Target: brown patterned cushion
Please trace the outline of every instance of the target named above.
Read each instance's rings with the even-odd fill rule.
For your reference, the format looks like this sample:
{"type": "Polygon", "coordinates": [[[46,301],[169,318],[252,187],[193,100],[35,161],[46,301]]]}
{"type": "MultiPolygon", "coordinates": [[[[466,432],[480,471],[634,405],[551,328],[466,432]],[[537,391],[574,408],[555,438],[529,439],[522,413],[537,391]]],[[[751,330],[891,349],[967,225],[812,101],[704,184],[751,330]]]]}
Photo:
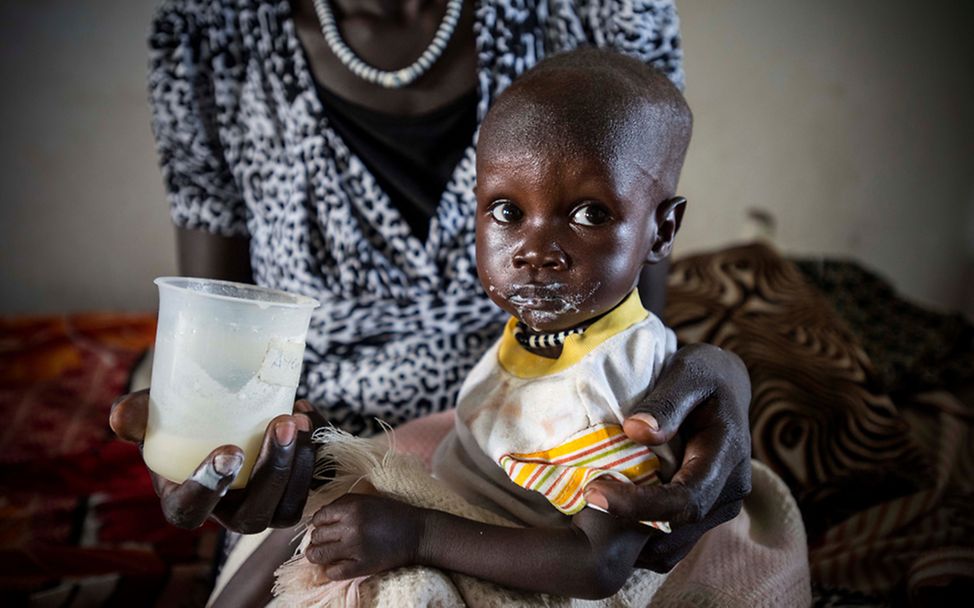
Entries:
{"type": "Polygon", "coordinates": [[[753,394],[750,414],[753,456],[769,465],[786,481],[799,503],[811,540],[832,524],[868,506],[915,490],[927,470],[906,423],[888,397],[878,389],[871,363],[853,335],[823,297],[793,264],[765,245],[751,244],[681,259],[672,266],[665,319],[683,343],[705,341],[737,353],[750,370],[753,394]]]}

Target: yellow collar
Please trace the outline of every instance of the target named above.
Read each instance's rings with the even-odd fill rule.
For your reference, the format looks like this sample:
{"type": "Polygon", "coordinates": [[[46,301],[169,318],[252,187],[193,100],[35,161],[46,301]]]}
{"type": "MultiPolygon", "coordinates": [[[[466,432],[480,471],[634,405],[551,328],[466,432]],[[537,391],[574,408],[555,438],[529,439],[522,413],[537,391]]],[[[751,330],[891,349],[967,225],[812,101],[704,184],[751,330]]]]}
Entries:
{"type": "Polygon", "coordinates": [[[532,353],[520,345],[514,336],[514,328],[518,320],[512,316],[507,323],[499,344],[498,361],[502,368],[519,378],[535,378],[560,372],[572,366],[605,341],[635,324],[647,318],[649,314],[643,307],[637,290],[633,290],[630,295],[611,311],[586,329],[583,333],[570,335],[566,338],[560,356],[556,359],[544,357],[532,353]]]}

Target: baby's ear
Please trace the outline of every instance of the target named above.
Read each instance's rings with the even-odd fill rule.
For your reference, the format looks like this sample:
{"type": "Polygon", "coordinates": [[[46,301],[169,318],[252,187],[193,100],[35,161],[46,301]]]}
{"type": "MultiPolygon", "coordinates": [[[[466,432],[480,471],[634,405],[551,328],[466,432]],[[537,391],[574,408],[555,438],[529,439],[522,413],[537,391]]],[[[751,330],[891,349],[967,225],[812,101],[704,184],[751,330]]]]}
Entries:
{"type": "Polygon", "coordinates": [[[683,196],[675,196],[660,203],[656,210],[656,232],[653,244],[647,258],[647,263],[656,263],[665,259],[670,255],[676,234],[680,227],[687,201],[683,196]]]}

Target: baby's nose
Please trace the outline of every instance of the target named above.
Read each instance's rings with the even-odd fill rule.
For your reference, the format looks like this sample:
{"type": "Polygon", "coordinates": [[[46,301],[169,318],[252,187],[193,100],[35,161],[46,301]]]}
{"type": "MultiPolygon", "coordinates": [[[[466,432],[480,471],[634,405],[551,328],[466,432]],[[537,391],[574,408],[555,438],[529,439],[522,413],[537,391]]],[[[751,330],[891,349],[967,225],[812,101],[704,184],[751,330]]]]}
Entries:
{"type": "Polygon", "coordinates": [[[513,260],[514,268],[532,267],[538,269],[546,269],[556,271],[567,270],[570,265],[570,258],[556,241],[547,240],[533,243],[528,242],[515,253],[513,260]]]}

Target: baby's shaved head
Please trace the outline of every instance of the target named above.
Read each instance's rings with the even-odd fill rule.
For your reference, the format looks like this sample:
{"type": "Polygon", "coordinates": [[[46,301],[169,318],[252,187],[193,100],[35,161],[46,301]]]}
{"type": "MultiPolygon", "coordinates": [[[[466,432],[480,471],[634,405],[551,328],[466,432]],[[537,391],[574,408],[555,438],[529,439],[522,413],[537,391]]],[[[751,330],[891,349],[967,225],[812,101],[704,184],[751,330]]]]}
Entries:
{"type": "Polygon", "coordinates": [[[636,59],[614,52],[587,48],[555,55],[541,62],[515,81],[495,102],[482,125],[478,147],[482,153],[497,152],[517,146],[577,155],[596,155],[610,167],[618,162],[634,163],[651,177],[666,197],[674,193],[689,142],[692,126],[692,115],[681,93],[663,74],[636,59]]]}

